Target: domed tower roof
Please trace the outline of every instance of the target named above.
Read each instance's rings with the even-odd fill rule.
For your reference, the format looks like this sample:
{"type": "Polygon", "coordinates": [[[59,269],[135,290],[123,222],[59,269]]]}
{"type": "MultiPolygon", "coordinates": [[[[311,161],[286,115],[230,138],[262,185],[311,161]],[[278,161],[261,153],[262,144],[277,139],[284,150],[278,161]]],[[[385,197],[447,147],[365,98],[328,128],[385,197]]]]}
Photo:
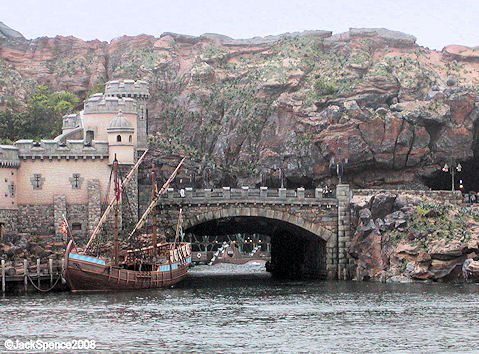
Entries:
{"type": "Polygon", "coordinates": [[[108,126],[107,131],[110,132],[120,132],[118,131],[127,132],[131,132],[135,131],[133,126],[129,121],[123,114],[121,110],[119,110],[118,114],[111,120],[108,126]]]}

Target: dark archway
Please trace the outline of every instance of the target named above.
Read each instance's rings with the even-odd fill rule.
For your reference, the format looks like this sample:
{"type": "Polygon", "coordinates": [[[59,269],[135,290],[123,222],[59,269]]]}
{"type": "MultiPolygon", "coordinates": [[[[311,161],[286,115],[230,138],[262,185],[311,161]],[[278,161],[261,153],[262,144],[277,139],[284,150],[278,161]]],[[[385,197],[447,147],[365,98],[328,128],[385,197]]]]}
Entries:
{"type": "Polygon", "coordinates": [[[275,277],[295,279],[304,278],[314,278],[325,279],[327,274],[326,271],[326,241],[317,235],[297,225],[281,220],[259,216],[233,216],[209,220],[186,228],[184,232],[194,234],[200,236],[213,236],[237,234],[260,234],[269,236],[271,239],[271,272],[275,277]]]}

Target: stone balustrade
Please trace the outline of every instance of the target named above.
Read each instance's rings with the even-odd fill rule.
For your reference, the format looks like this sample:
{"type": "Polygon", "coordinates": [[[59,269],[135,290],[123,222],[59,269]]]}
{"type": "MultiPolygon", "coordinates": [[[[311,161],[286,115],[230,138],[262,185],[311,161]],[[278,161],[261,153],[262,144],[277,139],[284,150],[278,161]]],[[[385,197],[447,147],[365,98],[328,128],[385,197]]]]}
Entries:
{"type": "Polygon", "coordinates": [[[68,140],[64,143],[53,140],[43,140],[39,142],[35,142],[32,140],[19,140],[15,142],[15,146],[18,150],[18,156],[23,159],[30,158],[35,159],[37,158],[42,159],[46,158],[50,159],[55,158],[64,158],[68,159],[72,158],[76,159],[99,158],[101,159],[108,158],[108,143],[105,141],[94,141],[89,145],[85,145],[84,140],[68,140]]]}
{"type": "Polygon", "coordinates": [[[159,204],[181,203],[227,203],[248,202],[267,203],[290,204],[303,204],[336,205],[337,203],[335,196],[331,194],[327,196],[323,196],[322,191],[318,188],[315,190],[305,190],[304,188],[290,189],[283,188],[275,189],[268,189],[267,187],[253,188],[246,187],[238,188],[223,187],[219,189],[198,189],[186,188],[182,191],[169,188],[166,193],[161,196],[159,204]]]}

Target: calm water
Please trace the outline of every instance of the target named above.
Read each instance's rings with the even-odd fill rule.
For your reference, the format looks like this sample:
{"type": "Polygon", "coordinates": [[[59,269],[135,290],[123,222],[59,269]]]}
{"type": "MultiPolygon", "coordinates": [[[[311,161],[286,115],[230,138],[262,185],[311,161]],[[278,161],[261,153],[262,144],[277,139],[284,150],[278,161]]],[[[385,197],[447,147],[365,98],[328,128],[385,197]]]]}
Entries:
{"type": "Polygon", "coordinates": [[[479,285],[404,284],[387,284],[344,282],[280,282],[271,280],[264,272],[258,272],[261,266],[249,265],[240,267],[242,274],[234,274],[234,266],[196,267],[185,281],[175,289],[117,293],[77,294],[64,293],[0,298],[0,353],[5,339],[35,339],[65,341],[76,339],[95,339],[98,349],[144,352],[415,352],[438,352],[479,351],[479,285]]]}

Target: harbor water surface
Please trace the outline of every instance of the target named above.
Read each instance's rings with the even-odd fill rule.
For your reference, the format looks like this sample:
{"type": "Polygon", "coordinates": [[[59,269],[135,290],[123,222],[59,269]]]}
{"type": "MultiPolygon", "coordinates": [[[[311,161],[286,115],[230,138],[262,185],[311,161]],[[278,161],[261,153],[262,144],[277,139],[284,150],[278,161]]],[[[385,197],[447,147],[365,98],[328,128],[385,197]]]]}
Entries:
{"type": "Polygon", "coordinates": [[[388,284],[357,282],[313,281],[278,281],[270,279],[260,263],[240,266],[223,265],[212,267],[201,266],[191,269],[189,277],[172,289],[133,292],[80,294],[62,293],[49,293],[44,295],[6,296],[0,299],[0,352],[4,351],[3,344],[6,339],[17,340],[69,341],[82,339],[95,340],[97,350],[148,352],[398,352],[438,352],[479,351],[479,284],[388,284]]]}

